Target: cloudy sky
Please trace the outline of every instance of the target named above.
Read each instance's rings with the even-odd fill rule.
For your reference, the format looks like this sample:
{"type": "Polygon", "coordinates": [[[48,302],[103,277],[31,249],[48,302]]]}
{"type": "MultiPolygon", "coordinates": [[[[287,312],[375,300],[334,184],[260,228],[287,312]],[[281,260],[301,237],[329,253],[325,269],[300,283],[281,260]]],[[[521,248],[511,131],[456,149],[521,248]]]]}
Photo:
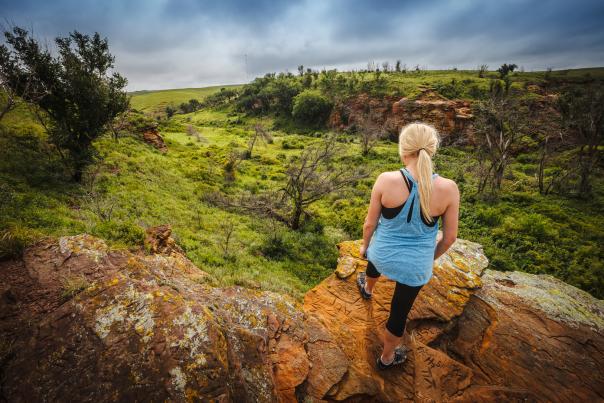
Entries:
{"type": "Polygon", "coordinates": [[[446,68],[474,68],[482,63],[494,68],[505,62],[513,62],[529,70],[555,69],[604,65],[604,0],[410,0],[313,0],[291,1],[269,0],[96,0],[0,0],[0,16],[5,26],[17,25],[32,29],[38,38],[51,40],[75,30],[87,33],[99,32],[108,38],[111,52],[116,56],[116,68],[129,79],[129,90],[193,87],[245,82],[268,72],[289,70],[295,72],[298,65],[315,68],[362,68],[370,61],[401,61],[411,67],[418,64],[431,69],[446,68]]]}

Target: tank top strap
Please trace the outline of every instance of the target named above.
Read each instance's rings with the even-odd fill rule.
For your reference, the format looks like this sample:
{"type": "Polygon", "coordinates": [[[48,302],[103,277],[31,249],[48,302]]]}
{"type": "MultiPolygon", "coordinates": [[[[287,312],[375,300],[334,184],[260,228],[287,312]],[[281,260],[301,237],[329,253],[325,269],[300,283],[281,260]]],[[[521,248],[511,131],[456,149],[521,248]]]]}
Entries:
{"type": "MultiPolygon", "coordinates": [[[[415,226],[424,226],[421,216],[421,208],[418,191],[418,187],[417,183],[407,169],[403,168],[402,167],[401,171],[405,176],[413,185],[412,189],[407,200],[403,209],[398,215],[408,223],[411,223],[415,226]]],[[[432,181],[439,175],[437,173],[432,173],[432,181]]]]}
{"type": "Polygon", "coordinates": [[[417,184],[416,181],[406,168],[400,168],[401,172],[405,175],[405,177],[409,180],[414,184],[417,184]]]}

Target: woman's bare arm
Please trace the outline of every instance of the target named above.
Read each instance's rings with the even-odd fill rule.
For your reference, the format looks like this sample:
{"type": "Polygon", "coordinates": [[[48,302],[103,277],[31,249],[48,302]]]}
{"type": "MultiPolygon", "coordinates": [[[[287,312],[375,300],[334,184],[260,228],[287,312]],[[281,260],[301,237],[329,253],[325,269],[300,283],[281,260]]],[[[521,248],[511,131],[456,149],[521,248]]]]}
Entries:
{"type": "Polygon", "coordinates": [[[442,230],[443,234],[442,238],[439,240],[435,249],[434,258],[435,260],[447,251],[457,238],[459,214],[460,198],[459,190],[455,182],[451,182],[450,197],[450,202],[442,216],[443,222],[442,230]]]}
{"type": "Polygon", "coordinates": [[[363,244],[361,248],[361,255],[364,255],[369,245],[371,238],[376,227],[381,211],[381,199],[382,193],[381,188],[382,179],[380,175],[376,180],[372,190],[368,211],[363,228],[363,244]]]}

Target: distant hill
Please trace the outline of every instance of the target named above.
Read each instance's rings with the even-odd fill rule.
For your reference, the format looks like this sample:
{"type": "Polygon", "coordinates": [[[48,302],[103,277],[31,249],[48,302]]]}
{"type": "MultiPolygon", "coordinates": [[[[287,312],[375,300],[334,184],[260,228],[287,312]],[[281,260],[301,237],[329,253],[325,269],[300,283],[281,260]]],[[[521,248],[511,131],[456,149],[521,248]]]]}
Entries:
{"type": "Polygon", "coordinates": [[[147,90],[137,91],[130,93],[132,95],[131,106],[135,109],[149,113],[158,112],[162,110],[169,104],[176,106],[181,103],[189,101],[191,99],[196,99],[201,100],[207,96],[219,91],[222,88],[239,88],[243,85],[220,85],[216,86],[199,88],[190,88],[159,90],[147,90]]]}

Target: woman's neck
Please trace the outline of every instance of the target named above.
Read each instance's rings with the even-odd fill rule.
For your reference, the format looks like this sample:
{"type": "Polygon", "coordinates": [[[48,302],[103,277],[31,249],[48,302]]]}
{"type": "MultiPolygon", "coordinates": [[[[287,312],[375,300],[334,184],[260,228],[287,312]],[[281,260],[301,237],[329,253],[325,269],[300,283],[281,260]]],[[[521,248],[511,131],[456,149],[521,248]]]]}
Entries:
{"type": "Polygon", "coordinates": [[[407,169],[414,179],[417,179],[417,160],[415,160],[410,163],[404,166],[407,169]]]}

